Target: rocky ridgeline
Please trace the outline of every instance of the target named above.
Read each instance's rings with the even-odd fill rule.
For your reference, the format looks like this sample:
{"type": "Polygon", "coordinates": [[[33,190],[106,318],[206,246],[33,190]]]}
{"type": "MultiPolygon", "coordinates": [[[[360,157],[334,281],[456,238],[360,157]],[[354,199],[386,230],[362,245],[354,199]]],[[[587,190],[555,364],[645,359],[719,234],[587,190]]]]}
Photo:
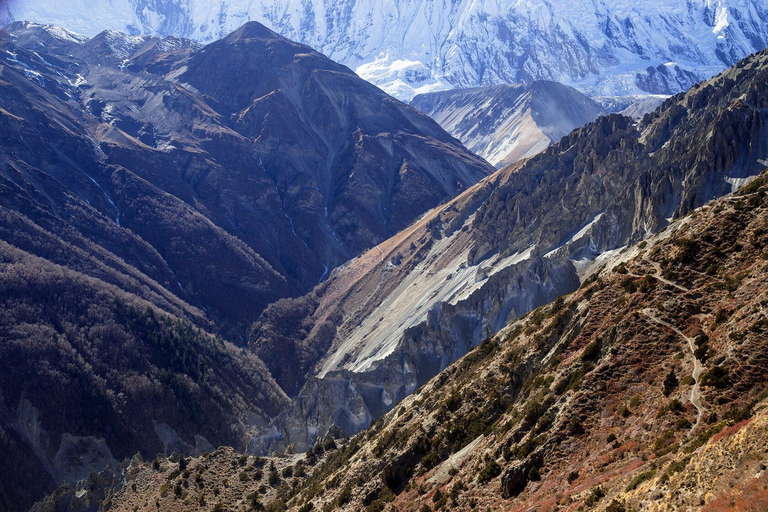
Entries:
{"type": "Polygon", "coordinates": [[[296,353],[307,373],[293,376],[295,382],[307,382],[292,403],[254,443],[251,449],[267,451],[294,446],[303,451],[334,423],[353,435],[457,358],[515,318],[577,288],[588,273],[618,249],[639,242],[695,208],[729,192],[765,168],[768,135],[765,85],[768,80],[768,53],[757,53],[719,76],[669,100],[637,124],[627,117],[610,114],[570,134],[541,154],[513,168],[507,169],[421,220],[416,226],[336,272],[329,281],[307,297],[267,310],[252,331],[250,345],[259,353],[296,353]]]}

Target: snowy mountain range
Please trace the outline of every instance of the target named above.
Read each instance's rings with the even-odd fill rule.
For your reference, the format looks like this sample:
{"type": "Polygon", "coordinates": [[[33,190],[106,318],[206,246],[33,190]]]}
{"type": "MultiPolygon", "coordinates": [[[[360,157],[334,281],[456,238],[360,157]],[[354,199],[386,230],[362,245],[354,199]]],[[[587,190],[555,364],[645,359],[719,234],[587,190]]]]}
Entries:
{"type": "Polygon", "coordinates": [[[763,0],[589,0],[582,2],[553,0],[103,0],[10,0],[0,9],[0,21],[25,20],[58,25],[88,36],[109,28],[135,34],[172,35],[207,42],[218,39],[250,20],[260,21],[285,36],[313,47],[399,98],[409,101],[415,94],[460,87],[473,87],[547,79],[571,85],[590,95],[610,96],[649,93],[674,94],[730,66],[738,59],[768,46],[768,4],[763,0]]]}

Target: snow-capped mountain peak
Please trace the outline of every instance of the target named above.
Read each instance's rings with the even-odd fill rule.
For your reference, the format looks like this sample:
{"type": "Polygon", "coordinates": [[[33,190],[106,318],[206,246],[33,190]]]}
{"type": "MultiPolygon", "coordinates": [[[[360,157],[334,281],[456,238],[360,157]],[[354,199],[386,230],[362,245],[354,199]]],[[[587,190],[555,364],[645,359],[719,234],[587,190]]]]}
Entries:
{"type": "Polygon", "coordinates": [[[583,2],[556,0],[334,0],[103,0],[96,3],[84,0],[9,0],[4,9],[0,6],[0,20],[23,19],[58,25],[89,36],[109,27],[131,34],[178,36],[205,42],[215,41],[249,20],[259,21],[283,35],[313,47],[402,99],[409,100],[414,94],[444,89],[549,80],[560,81],[593,95],[615,96],[628,94],[677,92],[727,67],[740,58],[768,46],[768,7],[764,0],[590,0],[583,2]]]}

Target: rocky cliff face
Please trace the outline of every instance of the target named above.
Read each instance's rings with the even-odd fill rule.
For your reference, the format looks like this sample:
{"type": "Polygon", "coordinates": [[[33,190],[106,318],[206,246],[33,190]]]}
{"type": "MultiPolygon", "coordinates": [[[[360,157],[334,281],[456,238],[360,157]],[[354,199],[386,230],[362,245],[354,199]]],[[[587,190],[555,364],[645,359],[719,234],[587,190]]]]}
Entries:
{"type": "Polygon", "coordinates": [[[555,82],[538,81],[526,86],[498,86],[485,88],[463,89],[419,95],[414,98],[410,105],[431,117],[450,133],[461,141],[472,151],[499,168],[536,155],[571,132],[607,113],[601,106],[576,90],[555,82]]]}
{"type": "Polygon", "coordinates": [[[725,0],[649,0],[639,3],[626,0],[602,0],[586,3],[551,0],[536,2],[508,2],[496,0],[465,2],[362,0],[232,0],[222,1],[134,0],[109,0],[88,6],[88,13],[77,0],[8,0],[6,19],[27,20],[60,25],[88,35],[107,28],[133,34],[185,37],[203,42],[213,42],[250,20],[259,21],[287,37],[302,42],[348,66],[402,100],[410,100],[415,94],[459,87],[466,88],[554,79],[575,86],[591,95],[623,95],[643,92],[674,94],[716,74],[747,55],[768,45],[768,33],[764,21],[768,16],[764,2],[725,0]]]}
{"type": "MultiPolygon", "coordinates": [[[[631,119],[613,114],[574,132],[529,161],[498,173],[440,209],[431,212],[413,227],[342,268],[307,298],[268,309],[252,329],[251,346],[259,353],[288,350],[297,355],[309,380],[290,407],[254,445],[255,450],[294,444],[302,450],[336,421],[353,434],[384,410],[388,410],[442,368],[518,316],[577,288],[582,280],[616,250],[642,240],[694,208],[727,193],[764,168],[768,142],[764,88],[768,55],[764,52],[747,59],[720,76],[670,100],[636,125],[631,119]]],[[[294,382],[302,383],[302,373],[293,369],[294,382]]]]}
{"type": "Polygon", "coordinates": [[[300,490],[283,498],[289,509],[332,507],[342,510],[360,510],[376,503],[379,509],[520,510],[534,505],[569,510],[744,510],[740,506],[765,494],[763,474],[768,362],[765,340],[768,335],[764,292],[767,275],[765,246],[768,221],[768,171],[736,195],[705,206],[643,242],[612,257],[579,290],[510,324],[435,378],[368,430],[350,440],[337,463],[320,466],[300,490]]]}
{"type": "MultiPolygon", "coordinates": [[[[628,118],[609,116],[561,140],[560,151],[550,151],[532,160],[525,169],[528,179],[511,182],[500,188],[479,211],[472,226],[476,244],[471,260],[482,259],[488,250],[509,253],[519,252],[547,237],[559,244],[574,233],[573,226],[561,221],[564,212],[580,215],[580,224],[594,230],[608,231],[616,219],[625,219],[615,236],[634,241],[662,227],[668,219],[682,214],[731,189],[738,181],[761,170],[766,157],[765,100],[758,91],[767,79],[765,68],[766,53],[762,52],[743,61],[711,81],[697,85],[686,94],[670,98],[635,126],[628,118]],[[556,199],[564,202],[562,209],[549,210],[543,218],[530,219],[525,213],[541,204],[556,199]],[[590,176],[604,175],[607,180],[589,181],[590,176]],[[579,203],[585,195],[589,198],[586,206],[579,203]],[[551,185],[567,182],[565,188],[551,185]],[[600,168],[615,170],[604,174],[600,168]],[[629,177],[631,185],[621,183],[629,177]]],[[[607,238],[594,246],[600,252],[611,248],[607,238]]]]}

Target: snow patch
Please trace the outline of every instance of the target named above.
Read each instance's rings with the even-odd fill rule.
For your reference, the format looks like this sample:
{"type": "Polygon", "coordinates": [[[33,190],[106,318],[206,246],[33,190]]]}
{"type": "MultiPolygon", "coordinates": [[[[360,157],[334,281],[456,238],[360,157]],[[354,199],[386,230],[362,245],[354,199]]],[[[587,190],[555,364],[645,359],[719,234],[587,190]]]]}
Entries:
{"type": "Polygon", "coordinates": [[[567,240],[555,248],[544,255],[545,258],[549,258],[553,256],[560,249],[574,242],[579,240],[585,236],[589,231],[603,216],[605,212],[602,212],[596,216],[587,224],[573,235],[567,240]]]}
{"type": "Polygon", "coordinates": [[[730,25],[729,20],[728,9],[724,6],[720,6],[717,10],[715,21],[715,24],[712,31],[717,37],[719,39],[724,39],[726,36],[725,31],[730,25]]]}
{"type": "Polygon", "coordinates": [[[450,83],[435,76],[432,70],[421,62],[404,59],[391,60],[389,56],[385,55],[369,63],[363,64],[356,69],[356,73],[362,78],[381,87],[386,93],[409,103],[416,95],[445,90],[452,88],[450,83]]]}
{"type": "Polygon", "coordinates": [[[111,206],[113,207],[116,213],[115,220],[118,226],[121,226],[120,216],[120,212],[118,208],[112,199],[96,180],[87,174],[86,176],[102,193],[111,206]]]}
{"type": "Polygon", "coordinates": [[[26,78],[42,87],[45,87],[45,80],[41,73],[34,71],[30,69],[23,69],[23,73],[26,78]]]}
{"type": "Polygon", "coordinates": [[[740,178],[735,178],[725,177],[725,181],[731,185],[731,193],[735,192],[756,178],[756,176],[750,176],[752,177],[740,178]]]}

